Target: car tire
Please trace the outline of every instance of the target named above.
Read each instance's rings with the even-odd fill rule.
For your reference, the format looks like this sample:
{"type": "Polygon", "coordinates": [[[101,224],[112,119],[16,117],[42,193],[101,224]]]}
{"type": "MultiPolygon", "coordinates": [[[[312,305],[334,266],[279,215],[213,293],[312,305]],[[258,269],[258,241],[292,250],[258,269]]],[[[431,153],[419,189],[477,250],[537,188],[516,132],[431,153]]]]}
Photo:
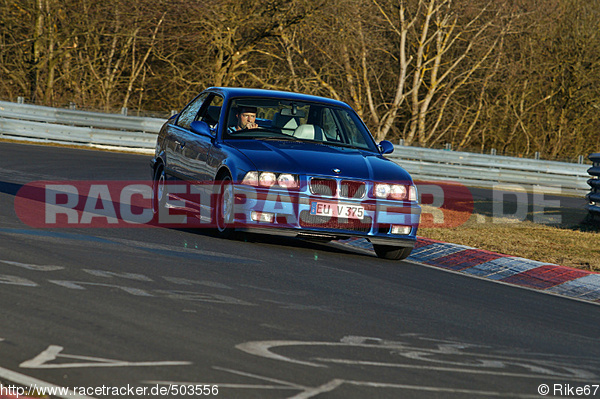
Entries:
{"type": "Polygon", "coordinates": [[[235,200],[233,190],[233,185],[230,176],[226,175],[219,180],[219,188],[215,213],[217,235],[223,238],[228,238],[232,236],[234,232],[233,224],[234,214],[234,202],[235,200]]]}
{"type": "Polygon", "coordinates": [[[153,179],[153,185],[152,190],[153,194],[152,205],[153,214],[157,215],[161,209],[165,207],[167,200],[167,195],[165,187],[166,183],[166,176],[164,167],[162,164],[158,164],[155,169],[153,179]]]}
{"type": "Polygon", "coordinates": [[[381,258],[391,260],[403,260],[407,258],[412,252],[412,248],[402,247],[397,247],[384,245],[380,245],[374,244],[373,247],[378,257],[381,258]]]}

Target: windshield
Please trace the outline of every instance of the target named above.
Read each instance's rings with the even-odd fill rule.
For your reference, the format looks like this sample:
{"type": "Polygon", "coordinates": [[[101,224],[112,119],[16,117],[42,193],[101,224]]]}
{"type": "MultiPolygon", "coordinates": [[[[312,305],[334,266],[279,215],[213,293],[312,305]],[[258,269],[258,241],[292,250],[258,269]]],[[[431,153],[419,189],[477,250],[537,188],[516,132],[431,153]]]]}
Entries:
{"type": "Polygon", "coordinates": [[[224,139],[250,139],[306,141],[378,151],[376,145],[358,115],[350,110],[319,103],[259,98],[242,98],[231,100],[228,112],[228,124],[224,135],[224,139]]]}

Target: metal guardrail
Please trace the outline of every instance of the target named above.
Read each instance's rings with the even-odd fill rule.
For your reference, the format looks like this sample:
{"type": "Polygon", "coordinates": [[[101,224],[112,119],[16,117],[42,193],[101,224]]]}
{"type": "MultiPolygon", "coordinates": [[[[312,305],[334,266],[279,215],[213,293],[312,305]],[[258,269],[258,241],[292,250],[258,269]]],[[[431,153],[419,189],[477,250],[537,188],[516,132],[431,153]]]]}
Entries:
{"type": "Polygon", "coordinates": [[[0,137],[16,140],[39,142],[48,142],[89,146],[125,147],[132,149],[142,149],[151,152],[155,147],[157,134],[165,120],[157,118],[147,118],[127,116],[119,114],[112,114],[56,108],[0,101],[0,137]]]}
{"type": "Polygon", "coordinates": [[[395,146],[395,151],[387,157],[398,162],[410,172],[414,179],[435,180],[452,180],[469,186],[486,187],[500,187],[505,186],[508,190],[514,185],[524,186],[525,189],[537,188],[540,192],[552,194],[584,195],[589,189],[587,182],[589,165],[552,161],[547,161],[504,156],[491,155],[403,146],[395,146]]]}
{"type": "Polygon", "coordinates": [[[587,182],[590,187],[590,191],[586,197],[589,202],[587,206],[588,211],[593,215],[600,214],[600,153],[596,153],[589,155],[589,159],[593,162],[593,166],[590,168],[588,170],[589,175],[593,177],[587,181],[587,182]]]}
{"type": "MultiPolygon", "coordinates": [[[[440,180],[455,181],[469,186],[490,187],[517,185],[528,188],[537,187],[543,192],[561,194],[582,195],[589,191],[588,180],[588,165],[550,161],[442,150],[397,145],[394,152],[387,157],[405,167],[416,180],[440,180]]],[[[47,142],[93,146],[103,146],[124,148],[153,154],[157,134],[165,120],[158,118],[146,118],[66,109],[62,109],[0,101],[0,138],[38,142],[47,142]]],[[[598,190],[592,198],[597,198],[598,190]]]]}

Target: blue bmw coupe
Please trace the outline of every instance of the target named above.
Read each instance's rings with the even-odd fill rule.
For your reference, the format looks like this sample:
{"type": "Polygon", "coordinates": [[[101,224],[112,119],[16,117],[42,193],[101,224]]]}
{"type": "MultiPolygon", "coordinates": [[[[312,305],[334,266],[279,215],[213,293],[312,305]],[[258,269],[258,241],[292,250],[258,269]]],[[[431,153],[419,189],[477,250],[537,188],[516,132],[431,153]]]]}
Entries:
{"type": "Polygon", "coordinates": [[[377,144],[361,119],[348,104],[330,99],[288,92],[252,89],[213,87],[202,92],[179,113],[165,123],[158,136],[155,155],[151,162],[153,181],[153,207],[160,225],[174,225],[178,223],[213,228],[220,235],[225,237],[238,230],[324,241],[360,237],[370,240],[378,257],[396,260],[407,258],[414,247],[421,211],[415,186],[410,175],[396,163],[384,157],[395,149],[388,140],[377,144]]]}

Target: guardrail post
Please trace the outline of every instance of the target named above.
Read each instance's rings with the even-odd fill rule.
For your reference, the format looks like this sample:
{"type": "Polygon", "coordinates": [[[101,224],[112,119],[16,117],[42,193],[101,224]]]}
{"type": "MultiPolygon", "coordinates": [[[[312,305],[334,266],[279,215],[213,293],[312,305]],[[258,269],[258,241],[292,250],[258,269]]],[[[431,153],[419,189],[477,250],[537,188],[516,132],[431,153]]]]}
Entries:
{"type": "Polygon", "coordinates": [[[592,219],[596,216],[600,215],[600,153],[589,154],[589,159],[593,162],[593,166],[588,170],[589,175],[593,177],[588,180],[588,185],[589,184],[591,188],[590,192],[585,196],[588,201],[587,208],[592,218],[592,219]]]}
{"type": "Polygon", "coordinates": [[[490,153],[492,156],[496,156],[497,154],[497,150],[494,148],[492,148],[490,152],[490,153]]]}
{"type": "Polygon", "coordinates": [[[18,96],[17,99],[17,103],[19,104],[23,104],[25,103],[24,98],[25,97],[18,96]]]}

